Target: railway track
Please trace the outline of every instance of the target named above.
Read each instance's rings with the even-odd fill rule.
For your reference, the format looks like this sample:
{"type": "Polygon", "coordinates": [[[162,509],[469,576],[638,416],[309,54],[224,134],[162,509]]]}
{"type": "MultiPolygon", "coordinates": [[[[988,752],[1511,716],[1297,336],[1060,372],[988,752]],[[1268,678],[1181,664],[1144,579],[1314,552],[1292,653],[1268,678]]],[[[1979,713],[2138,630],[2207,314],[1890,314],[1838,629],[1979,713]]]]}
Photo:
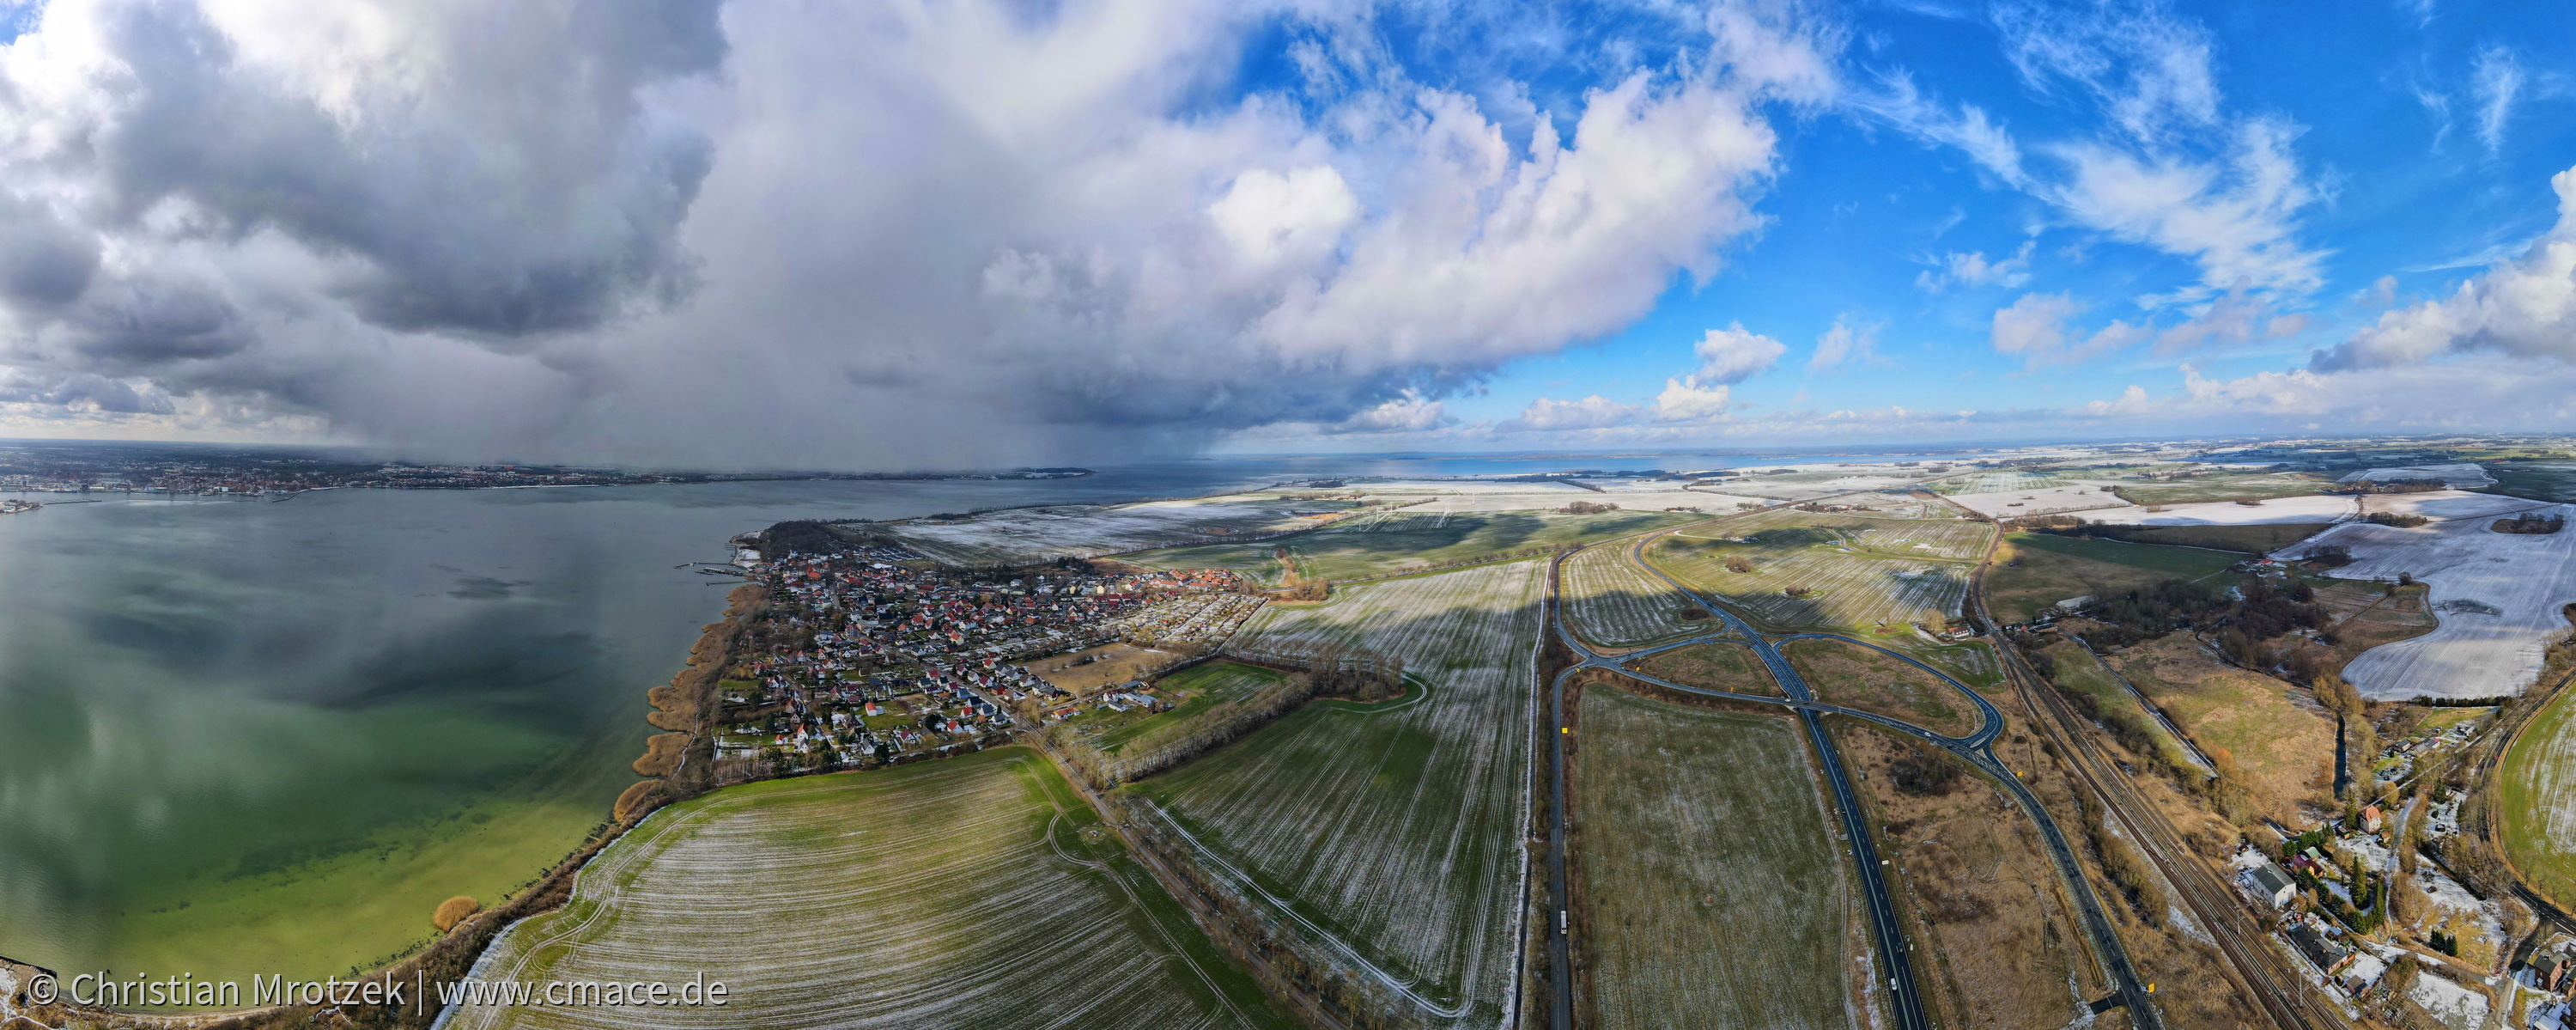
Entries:
{"type": "MultiPolygon", "coordinates": [[[[2014,649],[1999,641],[1995,649],[2034,726],[2075,759],[2067,764],[2078,780],[2126,830],[2199,924],[2208,930],[2226,961],[2229,980],[2252,997],[2279,1030],[2328,1030],[2350,1024],[2340,1009],[2315,997],[2313,987],[2292,968],[2263,928],[2248,925],[2248,914],[2237,894],[2195,857],[2169,820],[2137,794],[2135,786],[2084,731],[2087,721],[2052,690],[2014,649]]],[[[1988,626],[1997,625],[1983,602],[1983,565],[1970,584],[1969,603],[1975,615],[1988,626]]]]}

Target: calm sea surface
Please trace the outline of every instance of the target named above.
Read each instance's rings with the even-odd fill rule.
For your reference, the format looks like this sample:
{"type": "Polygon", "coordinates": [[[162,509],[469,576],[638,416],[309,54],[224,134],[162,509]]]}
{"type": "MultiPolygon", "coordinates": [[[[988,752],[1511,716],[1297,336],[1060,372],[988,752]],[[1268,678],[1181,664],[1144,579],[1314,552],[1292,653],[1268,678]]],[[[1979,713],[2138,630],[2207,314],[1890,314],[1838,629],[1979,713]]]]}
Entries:
{"type": "Polygon", "coordinates": [[[787,518],[892,517],[1001,505],[1179,496],[1331,474],[1415,475],[1765,463],[1742,455],[1702,459],[1324,458],[1198,461],[1120,468],[1068,481],[776,482],[647,487],[453,491],[320,491],[282,502],[116,498],[0,517],[0,955],[61,969],[225,977],[333,974],[399,949],[428,932],[427,913],[441,899],[460,892],[491,901],[567,851],[605,814],[645,736],[643,691],[673,674],[730,583],[672,566],[727,558],[727,537],[787,518]]]}

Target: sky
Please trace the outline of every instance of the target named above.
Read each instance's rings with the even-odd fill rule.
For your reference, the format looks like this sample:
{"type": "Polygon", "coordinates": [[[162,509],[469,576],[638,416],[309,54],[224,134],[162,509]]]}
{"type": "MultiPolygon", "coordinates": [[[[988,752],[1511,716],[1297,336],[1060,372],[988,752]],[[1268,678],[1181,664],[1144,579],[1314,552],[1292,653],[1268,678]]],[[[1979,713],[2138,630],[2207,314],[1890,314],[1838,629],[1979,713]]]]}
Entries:
{"type": "Polygon", "coordinates": [[[430,458],[903,469],[1234,452],[1580,450],[2232,435],[2564,430],[2576,399],[2576,81],[2576,7],[2413,0],[2250,4],[1869,2],[1399,3],[1322,0],[696,2],[692,0],[0,0],[0,435],[357,443],[430,458]]]}

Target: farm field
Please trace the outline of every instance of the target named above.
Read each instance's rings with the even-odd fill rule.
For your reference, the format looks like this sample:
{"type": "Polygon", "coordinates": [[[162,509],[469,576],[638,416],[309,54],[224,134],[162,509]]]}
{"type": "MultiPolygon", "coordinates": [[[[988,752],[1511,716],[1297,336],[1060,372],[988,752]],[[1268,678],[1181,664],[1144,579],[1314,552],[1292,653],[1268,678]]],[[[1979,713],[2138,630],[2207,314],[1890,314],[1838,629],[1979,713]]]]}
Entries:
{"type": "MultiPolygon", "coordinates": [[[[2411,574],[2429,584],[2428,602],[2441,621],[2432,632],[2371,649],[2353,660],[2342,673],[2366,699],[2405,700],[2417,697],[2493,697],[2518,693],[2529,687],[2540,671],[2546,644],[2569,627],[2560,607],[2576,600],[2576,533],[2522,535],[2491,532],[2489,516],[2450,519],[2407,529],[2363,523],[2343,524],[2283,554],[2301,557],[2325,546],[2345,546],[2355,560],[2326,574],[2343,579],[2373,580],[2411,574]]],[[[2536,506],[2564,512],[2565,506],[2536,506]]]]}
{"type": "MultiPolygon", "coordinates": [[[[724,1027],[1016,1027],[1044,1023],[1193,1027],[1292,1027],[1100,827],[1095,816],[1043,757],[1015,747],[885,771],[771,781],[717,792],[661,812],[593,861],[567,907],[521,923],[495,945],[486,976],[525,980],[668,980],[675,970],[701,971],[730,988],[726,1006],[652,1008],[653,1025],[724,1027]]],[[[612,1007],[463,1008],[455,1028],[633,1026],[634,1010],[612,1007]]]]}
{"type": "Polygon", "coordinates": [[[2166,527],[2197,526],[2243,526],[2285,523],[2326,524],[2352,516],[2357,510],[2355,497],[2314,494],[2273,498],[2250,504],[2229,501],[2159,504],[2081,515],[2088,520],[2109,524],[2166,527]]]}
{"type": "Polygon", "coordinates": [[[1064,505],[1008,509],[980,514],[962,521],[912,520],[864,525],[863,531],[892,537],[915,552],[947,564],[971,567],[1028,564],[1066,557],[1084,558],[1208,539],[1287,532],[1318,524],[1315,518],[1296,516],[1292,512],[1350,508],[1349,502],[1288,499],[1277,495],[1249,494],[1195,500],[1163,501],[1111,506],[1064,505]]]}
{"type": "Polygon", "coordinates": [[[2173,719],[2214,760],[2221,748],[2230,753],[2250,782],[2257,811],[2288,825],[2303,825],[2334,806],[2332,786],[2336,728],[2334,719],[2304,690],[2277,679],[2225,665],[2205,653],[2188,634],[2176,633],[2107,655],[2108,660],[2173,719]]]}
{"type": "Polygon", "coordinates": [[[2563,907],[2576,900],[2576,691],[2563,691],[2530,723],[2511,748],[2501,769],[2501,829],[2506,855],[2530,883],[2563,907]]]}
{"type": "Polygon", "coordinates": [[[1839,717],[1827,718],[1883,856],[1893,862],[1890,878],[1911,940],[1922,942],[1915,954],[1916,972],[1941,1026],[2046,1030],[2080,1024],[2086,1001],[2107,992],[2032,822],[1987,779],[1953,756],[1874,726],[1839,717]],[[1902,758],[1933,775],[1899,776],[1894,764],[1902,758]]]}
{"type": "Polygon", "coordinates": [[[2096,481],[2082,481],[2053,487],[1988,493],[1966,493],[1949,495],[1949,501],[1992,518],[2013,518],[2047,514],[2079,513],[2090,519],[2095,511],[2127,508],[2131,503],[2113,492],[2109,484],[2096,481]]]}
{"type": "Polygon", "coordinates": [[[1847,935],[1852,904],[1845,853],[1828,832],[1823,800],[1796,723],[1786,718],[1677,706],[1595,685],[1580,696],[1582,744],[1572,783],[1584,908],[1580,937],[1593,969],[1589,1002],[1601,1027],[1858,1027],[1869,1024],[1833,970],[1850,967],[1863,944],[1847,935]]]}
{"type": "Polygon", "coordinates": [[[1635,661],[1631,667],[1645,674],[1686,685],[1735,693],[1780,697],[1786,694],[1747,645],[1727,642],[1709,642],[1663,651],[1635,661]]]}
{"type": "Polygon", "coordinates": [[[2253,556],[2262,556],[2305,539],[2329,527],[2323,522],[2304,523],[2265,523],[2234,525],[2179,526],[2141,526],[2129,528],[2123,538],[2129,542],[2230,551],[2253,556]]]}
{"type": "MultiPolygon", "coordinates": [[[[1225,568],[1253,577],[1279,575],[1274,552],[1285,545],[1302,576],[1338,581],[1382,575],[1534,547],[1582,543],[1701,520],[1701,514],[1622,510],[1580,515],[1551,511],[1446,512],[1427,505],[1354,518],[1348,523],[1273,542],[1238,545],[1208,545],[1162,550],[1127,556],[1124,560],[1153,568],[1225,568]]],[[[1589,491],[1568,491],[1567,500],[1609,500],[1589,491]]]]}
{"type": "Polygon", "coordinates": [[[2162,481],[2143,480],[2122,482],[2118,488],[2121,494],[2135,504],[2151,506],[2233,501],[2243,499],[2265,500],[2315,494],[2334,484],[2329,477],[2309,472],[2211,472],[2176,480],[2162,481]]]}
{"type": "Polygon", "coordinates": [[[1342,643],[1400,657],[1419,690],[1402,700],[1372,707],[1320,700],[1170,772],[1133,785],[1206,849],[1310,921],[1440,1007],[1464,1006],[1459,1025],[1494,1023],[1511,997],[1519,914],[1533,656],[1545,564],[1523,561],[1349,587],[1318,607],[1269,608],[1247,625],[1234,647],[1254,655],[1270,644],[1342,643]]]}
{"type": "Polygon", "coordinates": [[[2373,468],[2352,472],[2340,477],[2340,482],[2348,483],[2366,480],[2380,482],[2432,479],[2439,479],[2455,489],[2491,485],[2495,480],[2476,462],[2450,462],[2373,468]]]}
{"type": "Polygon", "coordinates": [[[2170,579],[2198,580],[2220,575],[2242,555],[2207,550],[2038,533],[2010,533],[1985,574],[1986,601],[1995,618],[2006,623],[2024,622],[2062,601],[2081,596],[2111,597],[2170,579]]]}
{"type": "Polygon", "coordinates": [[[1964,736],[1978,729],[1980,714],[1956,689],[1934,676],[1885,653],[1840,640],[1805,639],[1788,642],[1779,649],[1822,702],[1878,713],[1913,723],[1949,736],[1964,736]]]}
{"type": "Polygon", "coordinates": [[[1972,565],[1949,556],[1982,550],[1987,525],[1966,520],[1906,521],[1788,511],[1763,512],[1714,527],[1706,535],[1675,533],[1651,546],[1648,557],[1673,577],[1729,604],[1756,623],[1773,628],[1875,627],[1918,623],[1939,627],[1958,617],[1972,565]],[[1748,571],[1734,571],[1729,561],[1740,562],[1748,571]]]}
{"type": "Polygon", "coordinates": [[[2496,493],[2562,503],[2576,503],[2576,462],[2564,461],[2495,462],[2484,466],[2497,481],[2493,486],[2482,488],[2496,493]]]}
{"type": "Polygon", "coordinates": [[[2114,481],[2123,478],[2123,470],[2081,467],[2057,469],[2031,469],[2013,468],[1977,471],[1951,476],[1929,484],[1929,488],[1945,496],[2028,492],[2114,481]]]}
{"type": "Polygon", "coordinates": [[[1721,630],[1725,627],[1683,592],[1641,568],[1629,558],[1627,543],[1594,546],[1570,557],[1563,563],[1560,578],[1561,610],[1568,627],[1594,646],[1609,648],[1644,646],[1721,630]]]}
{"type": "Polygon", "coordinates": [[[1924,473],[1881,465],[1857,466],[1795,466],[1789,471],[1747,470],[1750,474],[1726,479],[1723,483],[1713,484],[1727,493],[1765,499],[1772,503],[1813,499],[1835,494],[1901,488],[1921,478],[1924,473]]]}

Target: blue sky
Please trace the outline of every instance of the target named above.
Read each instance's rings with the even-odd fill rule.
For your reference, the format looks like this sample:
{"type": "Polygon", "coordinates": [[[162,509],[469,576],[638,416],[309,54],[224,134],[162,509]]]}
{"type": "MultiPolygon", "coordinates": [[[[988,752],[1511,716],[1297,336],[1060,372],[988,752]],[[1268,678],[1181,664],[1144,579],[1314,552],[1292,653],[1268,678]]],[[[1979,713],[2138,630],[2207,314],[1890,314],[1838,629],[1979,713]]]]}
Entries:
{"type": "MultiPolygon", "coordinates": [[[[2034,176],[2063,183],[2070,169],[2047,148],[2098,144],[2146,160],[2210,164],[2223,182],[2229,133],[2252,121],[2279,124],[2290,176],[2313,198],[2282,213],[2280,247],[2314,257],[2315,282],[2249,283],[2248,295],[2305,324],[2281,335],[2166,352],[2141,344],[2039,369],[1993,345],[1995,313],[2029,294],[2062,295],[2072,302],[2069,334],[2091,334],[2116,321],[2167,328],[2206,312],[2206,299],[2179,296],[2207,283],[2209,262],[2179,246],[2134,238],[1996,175],[1968,154],[1855,102],[1783,110],[1779,170],[1756,205],[1769,224],[1724,248],[1726,268],[1703,285],[1680,275],[1647,316],[1596,341],[1513,362],[1446,410],[1467,422],[1505,422],[1542,397],[1646,403],[1668,377],[1698,364],[1691,349],[1707,329],[1739,325],[1787,345],[1778,364],[1733,386],[1744,415],[1838,409],[2052,409],[2115,398],[2133,384],[2158,397],[2182,388],[2186,363],[2211,380],[2298,369],[2375,319],[2392,301],[2438,297],[2549,231],[2558,215],[2548,179],[2576,161],[2576,78],[2576,10],[2562,5],[2344,4],[2179,4],[2142,38],[2072,59],[2101,61],[2099,86],[2013,56],[2025,27],[1974,4],[1884,3],[1836,8],[1846,89],[1882,93],[1901,78],[1934,105],[1974,105],[2017,141],[2034,176]],[[2215,117],[2144,144],[2118,126],[2118,105],[2147,91],[2129,79],[2157,61],[2206,69],[2215,117]],[[1838,323],[1875,328],[1871,357],[1810,369],[1817,341],[1838,323]],[[1968,253],[2007,268],[1979,282],[1944,274],[1945,263],[1968,253]]],[[[2122,16],[2077,5],[2054,8],[2054,16],[2109,23],[2122,16]]],[[[2300,430],[2253,413],[2229,428],[2300,430]]],[[[2324,428],[2367,432],[2374,424],[2357,419],[2324,428]]]]}
{"type": "Polygon", "coordinates": [[[2576,8],[2421,1],[2229,4],[1755,0],[1499,3],[1470,0],[860,0],[818,5],[668,0],[580,8],[458,0],[0,0],[0,435],[289,440],[371,444],[426,456],[868,467],[1063,462],[1202,451],[1573,449],[2193,435],[2562,430],[2576,417],[2576,8]]]}

